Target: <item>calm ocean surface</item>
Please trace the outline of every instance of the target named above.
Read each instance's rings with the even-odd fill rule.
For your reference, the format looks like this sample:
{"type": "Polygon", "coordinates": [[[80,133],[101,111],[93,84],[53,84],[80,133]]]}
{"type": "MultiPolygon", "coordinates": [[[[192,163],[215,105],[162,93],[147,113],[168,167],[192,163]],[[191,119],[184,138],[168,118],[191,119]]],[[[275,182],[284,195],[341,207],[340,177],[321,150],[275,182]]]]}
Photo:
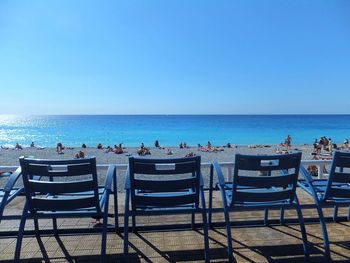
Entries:
{"type": "Polygon", "coordinates": [[[14,146],[17,142],[27,147],[33,140],[37,146],[55,147],[58,141],[68,146],[80,146],[84,143],[91,147],[95,147],[99,142],[106,146],[121,143],[128,147],[137,146],[142,142],[147,146],[154,146],[154,142],[157,138],[162,146],[176,146],[181,142],[185,142],[190,145],[206,144],[208,140],[214,145],[223,145],[229,143],[242,145],[253,144],[277,144],[283,141],[287,134],[292,135],[292,144],[312,144],[315,138],[322,136],[330,137],[334,143],[341,143],[346,138],[350,138],[350,115],[83,115],[29,116],[0,115],[0,145],[14,146]]]}

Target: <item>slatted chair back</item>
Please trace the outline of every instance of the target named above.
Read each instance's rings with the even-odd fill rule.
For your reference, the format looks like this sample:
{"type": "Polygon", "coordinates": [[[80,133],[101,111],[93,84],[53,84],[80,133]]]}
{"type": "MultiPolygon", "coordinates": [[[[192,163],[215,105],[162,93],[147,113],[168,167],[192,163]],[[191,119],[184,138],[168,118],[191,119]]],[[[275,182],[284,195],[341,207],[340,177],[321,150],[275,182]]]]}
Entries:
{"type": "Polygon", "coordinates": [[[257,202],[257,203],[276,202],[291,202],[294,200],[301,159],[301,153],[292,153],[294,154],[276,155],[246,155],[236,154],[233,180],[232,195],[232,200],[231,205],[242,203],[257,202]]]}
{"type": "Polygon", "coordinates": [[[187,205],[191,204],[198,208],[199,200],[200,174],[200,156],[195,157],[171,159],[157,159],[135,158],[133,157],[129,158],[129,169],[130,179],[131,199],[132,209],[151,207],[155,208],[168,207],[173,207],[187,205]]]}
{"type": "Polygon", "coordinates": [[[345,152],[335,151],[333,157],[332,165],[331,165],[328,182],[326,190],[324,195],[324,199],[350,199],[350,152],[345,152]]]}
{"type": "Polygon", "coordinates": [[[96,158],[89,158],[69,160],[45,160],[26,158],[21,157],[20,160],[24,189],[29,210],[33,213],[40,211],[68,211],[77,210],[85,208],[95,208],[99,214],[101,211],[99,203],[98,183],[97,179],[96,158]]]}

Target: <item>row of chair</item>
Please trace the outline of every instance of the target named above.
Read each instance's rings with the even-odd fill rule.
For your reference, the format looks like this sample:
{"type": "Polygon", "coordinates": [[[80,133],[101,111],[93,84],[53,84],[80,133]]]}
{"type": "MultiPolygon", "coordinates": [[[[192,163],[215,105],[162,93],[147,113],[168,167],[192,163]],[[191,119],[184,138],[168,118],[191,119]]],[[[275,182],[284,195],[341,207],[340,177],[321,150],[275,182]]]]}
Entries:
{"type": "MultiPolygon", "coordinates": [[[[192,225],[194,225],[196,212],[201,214],[204,237],[204,251],[205,261],[210,261],[209,252],[208,229],[212,226],[213,192],[216,187],[220,190],[226,228],[228,256],[230,261],[234,261],[229,212],[247,209],[264,209],[266,222],[269,209],[281,208],[281,222],[283,222],[284,208],[291,207],[296,209],[301,230],[305,258],[309,257],[306,233],[301,209],[296,192],[298,185],[314,198],[318,213],[324,240],[325,256],[330,259],[329,243],[325,221],[322,210],[323,205],[333,205],[335,209],[334,218],[336,218],[338,206],[350,206],[350,174],[347,170],[350,166],[350,153],[335,152],[328,180],[314,180],[301,165],[301,152],[283,155],[236,155],[232,182],[226,182],[218,162],[213,162],[210,169],[209,192],[209,208],[206,208],[200,156],[174,159],[154,159],[130,157],[125,184],[124,243],[124,257],[128,260],[129,217],[131,217],[133,231],[136,227],[136,217],[141,215],[192,214],[192,225]],[[298,181],[299,172],[304,178],[298,181]],[[213,184],[215,176],[217,184],[213,184]]],[[[103,220],[102,229],[101,262],[106,260],[107,221],[110,196],[113,192],[114,203],[115,226],[118,227],[118,220],[116,166],[110,165],[107,172],[104,186],[99,188],[95,158],[89,158],[70,160],[42,160],[27,158],[20,158],[20,168],[10,178],[1,196],[0,221],[4,206],[23,190],[26,199],[20,224],[16,247],[15,260],[19,260],[26,219],[30,216],[34,221],[35,234],[39,235],[39,219],[52,218],[54,234],[57,235],[57,218],[92,217],[103,220]],[[13,187],[21,174],[23,179],[23,189],[13,187]]]]}

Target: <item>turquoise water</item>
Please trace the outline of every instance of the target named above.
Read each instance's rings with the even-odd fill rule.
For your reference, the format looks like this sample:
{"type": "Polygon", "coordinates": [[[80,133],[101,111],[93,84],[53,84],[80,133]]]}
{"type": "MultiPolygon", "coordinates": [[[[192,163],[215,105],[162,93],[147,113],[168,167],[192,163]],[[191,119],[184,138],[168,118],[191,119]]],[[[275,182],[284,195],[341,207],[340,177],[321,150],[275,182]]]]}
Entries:
{"type": "Polygon", "coordinates": [[[313,143],[314,139],[323,136],[331,137],[334,143],[341,143],[346,138],[350,138],[350,115],[81,115],[33,116],[18,116],[0,115],[0,145],[14,146],[17,142],[28,147],[33,140],[37,146],[54,147],[59,141],[68,146],[80,146],[84,143],[94,148],[99,142],[105,145],[112,145],[122,143],[126,146],[139,146],[142,141],[147,146],[152,146],[157,138],[162,146],[176,146],[181,142],[185,142],[190,145],[205,144],[209,141],[215,145],[223,145],[229,143],[242,145],[253,144],[276,144],[282,142],[287,135],[291,134],[293,144],[313,143]]]}

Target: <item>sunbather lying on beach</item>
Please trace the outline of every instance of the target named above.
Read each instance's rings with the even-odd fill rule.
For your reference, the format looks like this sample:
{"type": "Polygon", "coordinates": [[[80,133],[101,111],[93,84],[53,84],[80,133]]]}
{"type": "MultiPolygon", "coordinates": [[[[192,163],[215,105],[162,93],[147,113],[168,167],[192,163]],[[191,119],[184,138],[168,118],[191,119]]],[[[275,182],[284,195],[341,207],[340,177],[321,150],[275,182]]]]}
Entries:
{"type": "Polygon", "coordinates": [[[18,150],[23,150],[22,146],[18,143],[16,143],[15,149],[18,150]]]}
{"type": "Polygon", "coordinates": [[[145,145],[142,143],[141,146],[137,151],[138,155],[144,156],[147,155],[151,155],[151,153],[149,149],[143,146],[145,145]]]}
{"type": "Polygon", "coordinates": [[[118,143],[120,144],[117,146],[115,144],[114,153],[116,154],[120,154],[127,153],[127,152],[123,146],[122,148],[122,143],[118,143]]]}
{"type": "Polygon", "coordinates": [[[85,158],[85,155],[83,151],[78,151],[80,152],[76,153],[75,157],[76,159],[85,158]]]}
{"type": "Polygon", "coordinates": [[[197,155],[192,152],[190,152],[184,156],[186,157],[184,158],[193,157],[197,155]]]}

